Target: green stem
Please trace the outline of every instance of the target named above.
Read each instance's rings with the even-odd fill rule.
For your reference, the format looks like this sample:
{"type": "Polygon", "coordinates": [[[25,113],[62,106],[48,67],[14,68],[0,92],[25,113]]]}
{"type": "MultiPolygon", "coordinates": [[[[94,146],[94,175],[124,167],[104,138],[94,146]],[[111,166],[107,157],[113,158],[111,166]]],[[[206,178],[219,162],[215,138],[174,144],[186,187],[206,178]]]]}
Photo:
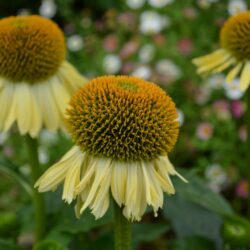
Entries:
{"type": "Polygon", "coordinates": [[[122,212],[122,208],[119,207],[115,201],[114,202],[114,220],[115,218],[114,225],[114,236],[115,250],[131,250],[131,226],[129,221],[123,216],[122,212]]]}
{"type": "MultiPolygon", "coordinates": [[[[249,150],[250,148],[250,88],[248,88],[246,92],[246,101],[247,107],[246,114],[245,119],[246,117],[247,133],[247,150],[249,150]]],[[[246,169],[247,173],[248,183],[250,186],[250,152],[247,152],[246,159],[246,169]]],[[[248,213],[250,217],[250,196],[249,194],[248,201],[248,213]]]]}
{"type": "MultiPolygon", "coordinates": [[[[46,217],[45,212],[45,204],[43,195],[33,188],[33,202],[35,210],[35,231],[36,241],[37,241],[41,240],[44,236],[45,232],[45,221],[46,217]]],[[[29,155],[30,169],[32,181],[32,183],[33,187],[35,183],[40,176],[41,175],[40,166],[38,158],[38,144],[37,140],[30,137],[30,136],[26,135],[25,137],[28,151],[29,155]]]]}

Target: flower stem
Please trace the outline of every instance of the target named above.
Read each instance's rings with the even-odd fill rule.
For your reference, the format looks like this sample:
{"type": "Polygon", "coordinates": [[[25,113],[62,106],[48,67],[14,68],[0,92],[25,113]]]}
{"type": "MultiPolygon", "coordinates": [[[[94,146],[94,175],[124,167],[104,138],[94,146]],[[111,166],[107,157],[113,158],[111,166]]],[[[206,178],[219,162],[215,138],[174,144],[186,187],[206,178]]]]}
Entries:
{"type": "Polygon", "coordinates": [[[115,218],[114,225],[114,236],[115,250],[131,250],[131,226],[129,221],[123,216],[122,212],[122,208],[118,206],[116,202],[114,201],[113,200],[114,206],[114,220],[115,218]]]}
{"type": "MultiPolygon", "coordinates": [[[[45,212],[45,204],[43,195],[33,188],[33,201],[35,212],[35,230],[36,242],[41,240],[44,236],[45,232],[45,221],[46,217],[45,212]]],[[[40,176],[41,172],[40,170],[40,166],[38,158],[38,144],[37,140],[32,138],[28,135],[26,135],[25,138],[29,155],[30,169],[32,181],[32,183],[33,187],[36,181],[40,176]]]]}
{"type": "MultiPolygon", "coordinates": [[[[250,148],[250,88],[248,88],[246,92],[246,101],[247,107],[246,114],[245,119],[246,117],[247,131],[247,150],[249,150],[250,148]]],[[[247,152],[246,159],[246,168],[248,181],[248,185],[250,185],[250,156],[249,152],[247,152]]],[[[248,214],[250,217],[250,195],[249,193],[248,200],[248,214]]]]}

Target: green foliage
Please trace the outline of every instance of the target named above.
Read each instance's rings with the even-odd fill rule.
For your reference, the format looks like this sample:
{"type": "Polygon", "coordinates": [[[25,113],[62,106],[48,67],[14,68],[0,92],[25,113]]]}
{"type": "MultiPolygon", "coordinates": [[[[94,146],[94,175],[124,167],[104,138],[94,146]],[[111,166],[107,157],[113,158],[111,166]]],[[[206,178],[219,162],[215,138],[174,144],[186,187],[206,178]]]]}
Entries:
{"type": "Polygon", "coordinates": [[[233,246],[238,247],[249,247],[250,249],[250,221],[242,217],[238,216],[227,216],[225,219],[222,229],[222,233],[224,238],[226,242],[233,246]]]}
{"type": "Polygon", "coordinates": [[[188,201],[198,205],[208,210],[212,211],[221,215],[232,214],[232,208],[231,208],[229,203],[220,195],[214,192],[205,185],[203,180],[197,176],[196,176],[192,173],[187,173],[187,172],[184,174],[186,179],[188,180],[188,184],[185,183],[179,180],[176,181],[175,184],[176,189],[179,196],[188,201]]]}
{"type": "Polygon", "coordinates": [[[66,248],[65,248],[59,243],[55,241],[50,240],[46,240],[42,241],[34,245],[33,250],[66,250],[66,248]]]}
{"type": "Polygon", "coordinates": [[[212,241],[200,236],[189,236],[175,242],[174,245],[173,250],[192,250],[196,249],[203,250],[208,250],[215,249],[215,246],[212,241]]]}

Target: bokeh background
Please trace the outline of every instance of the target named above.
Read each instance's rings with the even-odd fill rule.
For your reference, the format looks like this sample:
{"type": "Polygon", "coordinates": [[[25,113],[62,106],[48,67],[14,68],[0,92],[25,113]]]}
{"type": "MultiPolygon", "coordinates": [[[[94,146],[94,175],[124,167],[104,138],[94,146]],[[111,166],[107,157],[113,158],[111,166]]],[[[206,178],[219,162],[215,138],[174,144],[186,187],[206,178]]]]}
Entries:
{"type": "MultiPolygon", "coordinates": [[[[165,249],[182,250],[213,250],[217,249],[234,250],[249,249],[250,229],[247,219],[247,201],[249,194],[249,184],[245,177],[247,169],[244,159],[248,153],[246,143],[247,134],[244,118],[245,109],[244,94],[238,88],[238,79],[230,85],[225,84],[224,74],[219,74],[204,79],[197,75],[191,62],[192,58],[209,53],[219,46],[219,31],[225,20],[240,11],[246,11],[250,4],[245,0],[187,0],[183,1],[171,0],[47,0],[40,1],[28,0],[0,1],[0,16],[38,14],[54,20],[64,31],[68,50],[68,59],[82,74],[89,78],[107,74],[125,74],[137,76],[155,82],[165,89],[176,103],[179,113],[179,119],[181,130],[178,143],[170,156],[172,162],[189,181],[188,186],[173,178],[178,194],[172,197],[166,197],[164,206],[155,219],[150,208],[141,223],[133,224],[133,249],[146,250],[150,249],[161,250],[165,249]]],[[[8,171],[0,166],[0,250],[30,249],[34,240],[33,227],[33,210],[27,184],[29,177],[26,152],[22,141],[15,128],[9,133],[0,133],[0,164],[7,165],[8,171]]],[[[76,220],[73,211],[73,207],[63,203],[60,198],[61,190],[57,192],[46,194],[47,209],[49,218],[47,236],[48,240],[57,242],[57,248],[38,248],[57,250],[64,249],[113,250],[112,225],[112,210],[102,219],[96,221],[89,212],[84,213],[80,220],[76,220]]],[[[61,157],[72,144],[66,132],[55,134],[43,131],[40,138],[39,157],[44,170],[61,157]]]]}

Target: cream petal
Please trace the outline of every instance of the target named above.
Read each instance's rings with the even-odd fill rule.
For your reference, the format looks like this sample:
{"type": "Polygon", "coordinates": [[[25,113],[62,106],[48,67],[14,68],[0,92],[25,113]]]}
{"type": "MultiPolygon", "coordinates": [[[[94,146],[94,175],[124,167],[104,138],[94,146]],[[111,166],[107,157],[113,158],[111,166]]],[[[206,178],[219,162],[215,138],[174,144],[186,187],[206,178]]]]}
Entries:
{"type": "Polygon", "coordinates": [[[37,99],[36,101],[35,95],[33,91],[33,87],[32,85],[31,92],[31,101],[32,117],[30,126],[30,130],[29,132],[32,137],[37,137],[39,132],[41,131],[42,127],[42,114],[41,109],[38,104],[37,99]]]}
{"type": "Polygon", "coordinates": [[[76,194],[78,194],[82,192],[83,192],[83,191],[88,183],[89,183],[93,175],[94,175],[96,166],[99,163],[96,161],[92,161],[94,160],[90,161],[89,165],[83,177],[80,182],[76,188],[76,194]]]}
{"type": "MultiPolygon", "coordinates": [[[[174,194],[175,192],[174,186],[173,185],[171,181],[167,171],[166,172],[165,170],[163,175],[161,175],[161,170],[159,173],[154,167],[153,169],[154,173],[159,182],[160,182],[162,189],[166,192],[170,194],[174,194]]],[[[162,167],[165,168],[165,167],[166,166],[162,167]]]]}
{"type": "Polygon", "coordinates": [[[113,196],[115,200],[119,205],[120,206],[125,203],[126,186],[127,180],[127,172],[128,166],[125,164],[121,162],[116,162],[116,165],[115,162],[112,166],[112,170],[111,187],[111,191],[113,196]]]}
{"type": "Polygon", "coordinates": [[[239,73],[241,69],[243,64],[242,63],[238,63],[235,67],[234,66],[227,75],[226,80],[227,83],[231,83],[238,74],[239,73]]]}
{"type": "Polygon", "coordinates": [[[229,55],[231,54],[226,54],[222,56],[221,57],[221,58],[216,59],[218,60],[214,60],[210,62],[198,67],[197,73],[201,74],[204,73],[211,71],[214,71],[212,70],[219,72],[218,68],[222,67],[222,65],[226,64],[233,58],[229,55]]]}
{"type": "Polygon", "coordinates": [[[7,83],[6,81],[6,85],[3,88],[0,93],[0,105],[1,109],[0,116],[0,130],[6,131],[10,129],[16,118],[16,114],[15,109],[16,106],[15,101],[15,85],[9,82],[7,83]]]}
{"type": "Polygon", "coordinates": [[[141,167],[136,163],[129,163],[127,167],[127,178],[126,189],[125,204],[125,208],[126,212],[124,213],[127,213],[129,218],[133,220],[133,211],[136,206],[137,201],[138,203],[137,196],[137,171],[138,167],[141,167]]]}
{"type": "MultiPolygon", "coordinates": [[[[16,96],[17,98],[16,91],[16,84],[9,83],[9,85],[4,88],[10,87],[12,90],[12,94],[10,99],[11,103],[10,105],[6,105],[6,103],[2,106],[0,107],[5,107],[7,108],[8,106],[8,111],[5,115],[5,117],[6,117],[4,122],[3,131],[8,131],[16,120],[17,118],[17,114],[16,107],[17,109],[16,100],[16,96]]],[[[0,96],[0,103],[3,98],[4,97],[0,96]]],[[[1,119],[0,121],[0,128],[1,126],[1,119]]],[[[4,114],[4,110],[3,108],[3,112],[4,114]]],[[[1,102],[0,104],[1,106],[1,102]]],[[[1,117],[1,113],[0,115],[1,117]]],[[[6,113],[6,110],[5,111],[6,113]]]]}
{"type": "Polygon", "coordinates": [[[50,87],[53,94],[54,99],[57,105],[58,110],[60,110],[61,116],[64,117],[66,108],[70,99],[70,95],[67,91],[63,85],[59,80],[58,77],[54,77],[53,81],[50,87]]]}
{"type": "Polygon", "coordinates": [[[93,214],[94,214],[96,219],[97,219],[103,216],[106,212],[109,206],[109,192],[111,180],[111,166],[108,168],[107,168],[104,176],[102,180],[99,185],[100,185],[99,189],[95,197],[95,199],[91,205],[91,209],[93,214]]]}
{"type": "Polygon", "coordinates": [[[240,81],[240,87],[241,91],[245,91],[249,85],[250,81],[250,61],[247,61],[244,66],[241,74],[240,81]]]}
{"type": "Polygon", "coordinates": [[[39,103],[43,115],[43,119],[47,128],[52,131],[56,131],[59,128],[60,124],[60,114],[50,89],[50,82],[38,83],[35,84],[33,89],[36,97],[39,103]]]}
{"type": "Polygon", "coordinates": [[[27,83],[17,83],[15,87],[16,108],[16,115],[17,123],[19,130],[22,135],[27,133],[29,130],[31,124],[32,116],[32,101],[30,87],[27,83]]]}
{"type": "Polygon", "coordinates": [[[84,158],[82,154],[80,153],[74,158],[68,171],[65,179],[63,191],[62,199],[66,201],[69,205],[75,197],[75,189],[78,184],[79,184],[80,180],[81,166],[84,158]]]}
{"type": "Polygon", "coordinates": [[[65,84],[65,88],[66,86],[71,93],[73,93],[74,92],[88,82],[88,81],[86,78],[79,74],[77,70],[69,63],[65,61],[59,69],[59,71],[58,76],[61,82],[65,84]]]}
{"type": "Polygon", "coordinates": [[[156,213],[159,207],[161,207],[163,203],[163,194],[159,184],[156,179],[152,172],[152,166],[144,162],[141,162],[142,169],[145,182],[146,198],[147,204],[152,205],[153,209],[154,209],[155,215],[157,215],[156,213]]]}
{"type": "Polygon", "coordinates": [[[75,157],[82,153],[81,152],[77,147],[73,147],[70,151],[66,153],[62,159],[51,167],[39,178],[35,184],[35,187],[38,187],[38,191],[40,192],[44,192],[55,189],[65,178],[68,170],[71,166],[71,164],[75,157]]]}
{"type": "Polygon", "coordinates": [[[214,61],[218,61],[219,60],[226,55],[229,55],[229,51],[228,53],[225,49],[219,49],[207,55],[196,58],[192,60],[193,63],[198,66],[202,66],[210,63],[214,61]]]}
{"type": "Polygon", "coordinates": [[[80,213],[84,213],[83,212],[94,200],[97,194],[98,189],[101,182],[105,176],[105,175],[111,166],[111,159],[109,159],[97,158],[98,163],[96,164],[95,171],[95,177],[93,183],[92,183],[90,191],[87,198],[84,203],[80,211],[80,213]]]}
{"type": "Polygon", "coordinates": [[[159,159],[163,160],[165,163],[165,165],[169,174],[178,176],[183,182],[188,183],[188,181],[181,175],[177,172],[172,164],[169,160],[168,156],[162,156],[164,157],[159,157],[159,159]]]}
{"type": "Polygon", "coordinates": [[[232,57],[224,63],[217,67],[215,67],[217,68],[213,70],[212,73],[218,73],[231,66],[232,64],[233,66],[236,62],[235,58],[232,57]]]}

